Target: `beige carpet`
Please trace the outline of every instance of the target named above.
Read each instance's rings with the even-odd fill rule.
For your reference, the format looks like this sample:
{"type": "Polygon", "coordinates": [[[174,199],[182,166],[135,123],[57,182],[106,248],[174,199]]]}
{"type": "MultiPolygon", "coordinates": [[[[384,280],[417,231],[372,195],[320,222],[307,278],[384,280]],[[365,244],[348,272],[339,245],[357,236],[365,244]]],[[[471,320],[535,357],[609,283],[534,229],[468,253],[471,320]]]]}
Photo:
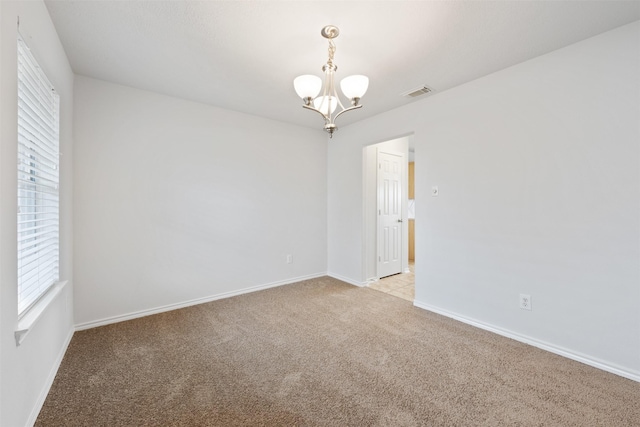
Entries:
{"type": "Polygon", "coordinates": [[[330,426],[535,426],[640,426],[640,384],[411,306],[410,302],[369,289],[359,288],[326,277],[76,333],[37,421],[37,426],[258,426],[263,425],[330,426]]]}

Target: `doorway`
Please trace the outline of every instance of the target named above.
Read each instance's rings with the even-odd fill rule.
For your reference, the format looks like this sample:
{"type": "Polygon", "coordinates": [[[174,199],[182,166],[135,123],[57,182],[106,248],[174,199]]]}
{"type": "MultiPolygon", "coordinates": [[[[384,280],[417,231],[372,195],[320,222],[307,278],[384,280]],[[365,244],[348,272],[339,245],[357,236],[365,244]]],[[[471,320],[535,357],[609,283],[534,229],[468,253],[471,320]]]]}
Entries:
{"type": "Polygon", "coordinates": [[[369,288],[414,302],[415,289],[414,261],[408,259],[413,257],[413,252],[410,248],[410,227],[410,210],[409,187],[409,160],[413,161],[412,136],[408,136],[365,147],[363,152],[364,170],[364,202],[363,200],[365,237],[363,254],[365,274],[369,288]]]}

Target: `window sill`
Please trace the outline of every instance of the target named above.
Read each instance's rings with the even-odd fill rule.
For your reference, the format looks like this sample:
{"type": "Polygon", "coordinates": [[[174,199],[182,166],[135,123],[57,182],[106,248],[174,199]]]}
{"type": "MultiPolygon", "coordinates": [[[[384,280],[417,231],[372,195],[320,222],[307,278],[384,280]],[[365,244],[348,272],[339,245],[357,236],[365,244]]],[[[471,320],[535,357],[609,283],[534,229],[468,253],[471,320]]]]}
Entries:
{"type": "Polygon", "coordinates": [[[61,292],[67,283],[67,281],[60,281],[53,285],[51,289],[34,305],[27,311],[23,317],[19,319],[17,328],[14,333],[16,342],[16,346],[20,346],[27,335],[47,308],[61,292]]]}

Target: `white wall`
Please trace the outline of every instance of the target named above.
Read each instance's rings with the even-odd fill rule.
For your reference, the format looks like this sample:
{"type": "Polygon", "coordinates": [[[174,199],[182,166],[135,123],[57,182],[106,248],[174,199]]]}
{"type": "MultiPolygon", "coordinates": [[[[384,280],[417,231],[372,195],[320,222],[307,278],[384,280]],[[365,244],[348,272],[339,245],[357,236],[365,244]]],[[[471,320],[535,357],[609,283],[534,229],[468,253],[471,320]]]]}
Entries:
{"type": "Polygon", "coordinates": [[[212,298],[256,287],[288,282],[326,273],[326,135],[322,130],[308,129],[78,76],[75,88],[76,191],[75,196],[75,316],[76,324],[84,327],[139,315],[201,299],[212,298]],[[286,264],[286,254],[293,255],[293,263],[286,264]]]}
{"type": "Polygon", "coordinates": [[[73,97],[73,74],[44,4],[39,1],[1,1],[0,6],[0,67],[0,192],[2,203],[0,207],[0,378],[0,426],[23,426],[33,422],[43,402],[73,331],[72,306],[73,282],[72,269],[72,187],[73,127],[72,123],[73,97]],[[61,164],[60,205],[61,220],[60,271],[61,280],[67,280],[68,284],[49,306],[18,348],[13,337],[18,323],[17,308],[17,240],[16,236],[17,184],[17,20],[20,15],[20,31],[40,64],[60,95],[61,104],[60,129],[61,164]]]}
{"type": "Polygon", "coordinates": [[[329,271],[356,281],[363,281],[362,236],[362,146],[414,132],[416,162],[422,166],[416,170],[416,304],[535,344],[640,381],[640,209],[640,126],[640,23],[636,22],[373,118],[341,129],[329,145],[328,223],[329,271]],[[531,294],[533,311],[525,311],[518,308],[519,293],[531,294]],[[429,196],[431,185],[439,185],[439,198],[429,196]]]}

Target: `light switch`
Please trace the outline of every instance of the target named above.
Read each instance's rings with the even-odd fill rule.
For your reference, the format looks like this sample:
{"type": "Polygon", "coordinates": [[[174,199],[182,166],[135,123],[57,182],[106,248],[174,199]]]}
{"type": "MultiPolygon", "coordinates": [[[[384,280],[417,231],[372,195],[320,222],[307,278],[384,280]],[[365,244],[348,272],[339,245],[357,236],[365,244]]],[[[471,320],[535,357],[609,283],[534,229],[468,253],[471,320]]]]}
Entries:
{"type": "Polygon", "coordinates": [[[432,189],[432,197],[437,197],[439,193],[438,188],[437,186],[433,186],[432,189]]]}

